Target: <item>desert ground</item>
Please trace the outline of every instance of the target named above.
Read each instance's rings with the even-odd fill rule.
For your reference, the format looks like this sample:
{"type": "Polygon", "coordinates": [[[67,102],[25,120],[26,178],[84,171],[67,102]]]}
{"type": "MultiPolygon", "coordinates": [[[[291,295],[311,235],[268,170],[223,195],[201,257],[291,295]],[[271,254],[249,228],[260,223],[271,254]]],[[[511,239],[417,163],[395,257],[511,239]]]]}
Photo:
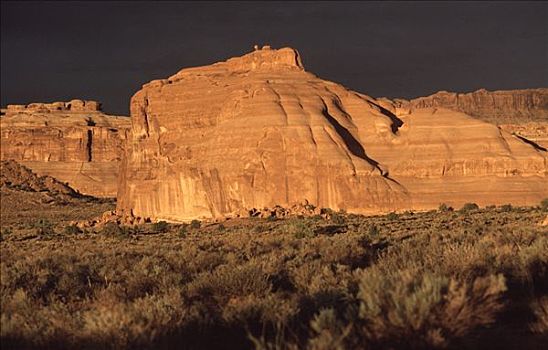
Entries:
{"type": "Polygon", "coordinates": [[[284,218],[237,218],[219,222],[193,221],[189,224],[151,223],[124,227],[113,223],[81,230],[72,222],[90,219],[116,207],[114,201],[64,195],[50,190],[3,183],[1,197],[1,337],[3,349],[49,348],[54,349],[150,348],[219,349],[365,349],[413,348],[490,349],[544,348],[548,329],[548,238],[546,227],[548,200],[535,207],[494,206],[479,208],[471,203],[455,209],[443,205],[437,210],[375,216],[366,216],[323,210],[322,215],[284,218]]]}

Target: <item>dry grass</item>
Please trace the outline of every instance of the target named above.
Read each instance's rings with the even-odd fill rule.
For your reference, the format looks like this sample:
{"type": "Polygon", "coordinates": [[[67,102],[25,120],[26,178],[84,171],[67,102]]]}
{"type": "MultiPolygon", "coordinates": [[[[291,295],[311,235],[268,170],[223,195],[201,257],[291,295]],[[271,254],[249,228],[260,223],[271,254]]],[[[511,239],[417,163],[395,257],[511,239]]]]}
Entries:
{"type": "MultiPolygon", "coordinates": [[[[247,349],[295,349],[476,348],[480,347],[515,348],[540,347],[546,331],[546,312],[548,241],[545,228],[538,226],[545,214],[538,208],[493,208],[458,212],[449,211],[370,217],[341,214],[328,221],[317,217],[285,220],[237,219],[218,224],[182,225],[164,224],[78,233],[65,228],[68,220],[57,220],[61,216],[49,215],[50,229],[39,235],[30,216],[8,217],[10,212],[3,212],[12,231],[2,235],[0,273],[1,313],[0,334],[3,348],[130,348],[247,349]]],[[[88,204],[72,205],[71,211],[91,214],[88,204]]]]}

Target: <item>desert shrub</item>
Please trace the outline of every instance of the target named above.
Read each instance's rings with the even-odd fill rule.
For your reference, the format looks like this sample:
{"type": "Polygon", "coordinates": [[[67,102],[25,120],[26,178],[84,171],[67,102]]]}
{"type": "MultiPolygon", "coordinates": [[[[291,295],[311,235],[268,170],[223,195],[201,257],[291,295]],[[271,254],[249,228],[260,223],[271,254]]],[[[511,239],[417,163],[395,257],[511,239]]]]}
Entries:
{"type": "Polygon", "coordinates": [[[217,228],[217,231],[222,232],[224,232],[226,230],[226,226],[225,228],[224,224],[219,224],[217,228]]]}
{"type": "Polygon", "coordinates": [[[294,236],[295,238],[300,239],[308,237],[312,237],[315,236],[314,230],[312,228],[305,220],[301,219],[289,219],[286,224],[286,232],[294,236]]]}
{"type": "Polygon", "coordinates": [[[345,323],[337,317],[334,308],[327,308],[319,311],[310,322],[310,333],[306,348],[312,350],[346,349],[348,346],[346,340],[352,332],[352,323],[345,323]]]}
{"type": "Polygon", "coordinates": [[[511,209],[513,209],[511,204],[505,204],[501,206],[500,209],[503,212],[509,212],[513,210],[511,209]]]}
{"type": "Polygon", "coordinates": [[[492,275],[475,279],[472,283],[463,282],[430,272],[422,272],[415,270],[401,270],[388,274],[372,267],[357,273],[359,289],[358,293],[359,305],[356,317],[359,321],[359,332],[372,342],[385,346],[391,344],[397,348],[405,344],[419,348],[446,347],[452,339],[462,337],[478,326],[488,325],[494,321],[496,315],[502,308],[501,295],[506,289],[504,277],[500,275],[492,275]]]}
{"type": "Polygon", "coordinates": [[[182,238],[186,237],[188,233],[188,230],[189,224],[187,224],[185,223],[180,226],[178,230],[178,236],[182,238]]]}
{"type": "Polygon", "coordinates": [[[268,227],[264,225],[260,224],[254,226],[252,231],[255,233],[260,233],[264,232],[268,230],[268,227]]]}
{"type": "Polygon", "coordinates": [[[4,240],[6,236],[8,236],[12,234],[12,229],[9,227],[5,227],[7,228],[3,228],[0,232],[0,241],[2,241],[4,240]]]}
{"type": "Polygon", "coordinates": [[[55,231],[53,225],[49,220],[45,219],[40,219],[35,223],[34,227],[36,228],[36,233],[41,236],[46,235],[50,235],[55,234],[55,231]]]}
{"type": "Polygon", "coordinates": [[[184,320],[184,309],[180,307],[182,302],[179,292],[175,289],[171,289],[160,295],[148,295],[130,302],[113,304],[96,302],[94,306],[81,315],[83,327],[80,331],[82,339],[91,339],[95,344],[94,348],[140,348],[145,344],[149,344],[173,331],[182,325],[184,320]]]}
{"type": "Polygon", "coordinates": [[[223,300],[227,300],[232,296],[236,297],[248,295],[263,296],[267,294],[271,290],[271,286],[268,275],[264,273],[261,267],[257,264],[251,262],[246,264],[237,266],[222,265],[218,267],[212,272],[206,271],[200,274],[191,282],[187,285],[186,294],[190,297],[214,296],[216,298],[223,300]]]}
{"type": "Polygon", "coordinates": [[[75,225],[66,225],[64,229],[64,233],[68,235],[72,235],[82,233],[81,229],[75,225]]]}
{"type": "Polygon", "coordinates": [[[440,212],[446,212],[453,211],[453,208],[449,206],[444,203],[443,203],[439,205],[438,210],[440,212]]]}
{"type": "Polygon", "coordinates": [[[114,222],[108,222],[101,228],[100,233],[107,236],[122,236],[128,234],[127,230],[124,230],[121,226],[114,222]]]}
{"type": "Polygon", "coordinates": [[[377,226],[375,225],[371,225],[368,230],[368,235],[372,237],[377,237],[380,233],[380,232],[377,226]]]}
{"type": "Polygon", "coordinates": [[[540,298],[535,300],[531,304],[531,308],[535,316],[536,320],[530,324],[530,329],[535,333],[544,335],[548,334],[548,296],[544,296],[540,298]]]}
{"type": "Polygon", "coordinates": [[[331,236],[335,234],[337,234],[344,233],[348,231],[348,226],[346,225],[322,225],[317,227],[313,230],[314,234],[315,235],[319,235],[318,234],[331,236]]]}
{"type": "Polygon", "coordinates": [[[465,203],[461,209],[460,211],[463,212],[469,212],[474,211],[479,209],[479,206],[475,203],[465,203]]]}
{"type": "Polygon", "coordinates": [[[347,222],[346,221],[344,214],[341,212],[342,210],[338,213],[333,213],[331,216],[331,220],[334,224],[339,225],[343,225],[347,222]]]}
{"type": "Polygon", "coordinates": [[[341,209],[339,212],[335,212],[335,211],[329,208],[322,208],[320,211],[321,215],[323,215],[328,219],[335,224],[342,225],[346,223],[345,216],[345,211],[341,209]]]}
{"type": "Polygon", "coordinates": [[[540,203],[540,208],[544,211],[548,211],[548,198],[543,199],[540,203]]]}
{"type": "Polygon", "coordinates": [[[398,220],[399,215],[394,212],[390,212],[392,213],[389,213],[386,217],[388,220],[393,221],[398,220]]]}
{"type": "Polygon", "coordinates": [[[200,229],[201,225],[201,221],[195,219],[191,221],[190,226],[191,229],[200,229]]]}
{"type": "Polygon", "coordinates": [[[167,232],[169,228],[169,224],[165,221],[159,221],[157,222],[152,224],[152,231],[155,233],[163,233],[167,232]]]}

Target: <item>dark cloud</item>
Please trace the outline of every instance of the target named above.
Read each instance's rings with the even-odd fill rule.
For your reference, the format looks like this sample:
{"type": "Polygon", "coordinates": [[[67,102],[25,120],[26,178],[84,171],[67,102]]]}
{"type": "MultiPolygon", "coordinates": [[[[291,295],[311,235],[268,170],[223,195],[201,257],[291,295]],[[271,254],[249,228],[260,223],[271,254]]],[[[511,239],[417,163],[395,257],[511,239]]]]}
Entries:
{"type": "Polygon", "coordinates": [[[127,114],[129,98],[144,82],[168,76],[185,67],[209,64],[248,52],[254,44],[270,44],[274,47],[291,46],[300,50],[306,69],[324,78],[339,82],[353,89],[370,95],[409,98],[428,94],[438,90],[469,91],[482,87],[490,89],[505,89],[548,86],[548,4],[544,2],[228,2],[3,2],[1,6],[1,104],[85,98],[101,100],[108,112],[127,114]]]}

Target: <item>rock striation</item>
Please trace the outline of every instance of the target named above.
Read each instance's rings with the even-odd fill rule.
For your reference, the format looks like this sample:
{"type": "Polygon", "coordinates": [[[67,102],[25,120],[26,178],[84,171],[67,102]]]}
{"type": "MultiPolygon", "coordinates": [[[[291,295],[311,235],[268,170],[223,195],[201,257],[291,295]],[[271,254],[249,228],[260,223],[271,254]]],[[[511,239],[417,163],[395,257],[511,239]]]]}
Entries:
{"type": "Polygon", "coordinates": [[[537,203],[548,194],[547,153],[496,126],[443,106],[418,105],[370,97],[347,89],[339,84],[323,80],[305,70],[298,52],[290,48],[274,49],[264,47],[245,55],[207,66],[184,69],[169,78],[150,82],[132,97],[130,106],[132,122],[122,166],[118,196],[118,211],[155,219],[179,221],[227,216],[255,208],[290,207],[305,202],[319,208],[343,209],[355,213],[378,213],[397,210],[437,208],[441,202],[457,207],[466,202],[476,202],[481,205],[511,203],[518,205],[537,203]]]}
{"type": "Polygon", "coordinates": [[[131,123],[129,118],[104,114],[101,110],[100,104],[94,101],[73,100],[69,102],[35,103],[27,105],[8,105],[4,115],[0,118],[1,142],[0,156],[2,160],[15,160],[40,175],[48,175],[68,184],[73,188],[84,194],[100,197],[115,197],[117,193],[117,185],[120,161],[122,156],[126,135],[131,123]]]}
{"type": "Polygon", "coordinates": [[[548,88],[539,88],[537,89],[507,90],[501,91],[489,91],[482,89],[469,93],[458,93],[441,91],[429,96],[410,100],[396,99],[392,101],[384,98],[378,99],[401,111],[410,111],[426,108],[445,108],[465,113],[475,118],[497,125],[503,130],[519,137],[523,140],[546,150],[548,146],[548,88]]]}
{"type": "Polygon", "coordinates": [[[441,107],[462,112],[482,120],[496,124],[522,124],[528,122],[548,122],[548,88],[490,91],[483,89],[468,93],[460,93],[441,91],[429,96],[416,98],[409,101],[397,98],[394,102],[399,108],[417,109],[428,108],[437,108],[441,107]]]}

